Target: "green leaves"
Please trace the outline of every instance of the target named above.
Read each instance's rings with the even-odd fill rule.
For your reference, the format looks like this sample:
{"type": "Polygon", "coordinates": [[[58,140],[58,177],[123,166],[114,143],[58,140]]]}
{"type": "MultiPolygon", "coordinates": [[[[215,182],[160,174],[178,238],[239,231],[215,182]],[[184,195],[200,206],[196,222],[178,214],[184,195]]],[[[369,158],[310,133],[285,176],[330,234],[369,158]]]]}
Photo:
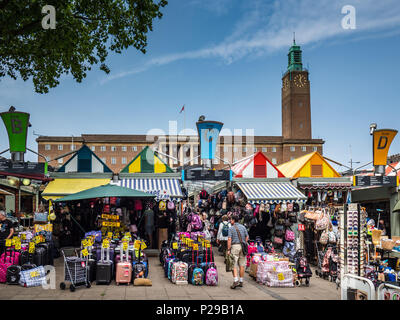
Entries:
{"type": "Polygon", "coordinates": [[[147,33],[153,30],[153,20],[162,17],[160,9],[169,3],[165,0],[26,0],[0,0],[0,79],[8,75],[14,79],[20,77],[24,80],[32,79],[36,92],[45,93],[59,84],[58,80],[62,74],[71,74],[77,82],[81,82],[93,65],[100,63],[99,68],[108,74],[110,70],[106,63],[106,59],[110,51],[120,53],[132,46],[145,54],[147,43],[147,33]],[[44,16],[41,11],[44,5],[53,5],[56,10],[56,29],[43,29],[41,23],[44,16]]]}

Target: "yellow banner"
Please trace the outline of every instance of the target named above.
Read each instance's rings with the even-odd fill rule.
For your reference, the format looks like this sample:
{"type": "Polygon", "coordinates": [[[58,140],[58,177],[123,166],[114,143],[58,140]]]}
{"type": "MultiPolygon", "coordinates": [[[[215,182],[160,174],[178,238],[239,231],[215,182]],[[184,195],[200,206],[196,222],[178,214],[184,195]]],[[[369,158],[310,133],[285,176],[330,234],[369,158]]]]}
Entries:
{"type": "Polygon", "coordinates": [[[387,157],[390,146],[394,138],[397,134],[398,130],[386,129],[376,130],[373,133],[373,161],[374,166],[380,165],[385,166],[387,165],[387,157]]]}

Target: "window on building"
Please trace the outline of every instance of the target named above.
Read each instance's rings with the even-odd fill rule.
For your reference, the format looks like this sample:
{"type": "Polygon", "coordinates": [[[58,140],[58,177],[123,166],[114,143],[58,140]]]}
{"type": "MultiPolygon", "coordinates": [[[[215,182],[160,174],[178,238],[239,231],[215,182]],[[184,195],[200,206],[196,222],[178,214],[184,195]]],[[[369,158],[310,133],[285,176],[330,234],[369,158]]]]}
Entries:
{"type": "Polygon", "coordinates": [[[104,152],[105,150],[106,152],[106,146],[102,146],[101,145],[100,150],[104,152]]]}
{"type": "Polygon", "coordinates": [[[111,146],[111,151],[114,152],[116,151],[116,146],[111,146]]]}
{"type": "Polygon", "coordinates": [[[313,147],[313,150],[314,152],[318,150],[317,147],[313,147]]]}
{"type": "Polygon", "coordinates": [[[59,164],[62,164],[63,162],[63,158],[59,158],[58,161],[59,164]]]}
{"type": "Polygon", "coordinates": [[[116,164],[116,159],[117,158],[113,157],[111,159],[111,164],[116,164]]]}
{"type": "Polygon", "coordinates": [[[104,157],[100,159],[103,161],[101,162],[106,163],[106,158],[105,159],[104,157]]]}
{"type": "Polygon", "coordinates": [[[267,148],[265,147],[264,147],[261,149],[263,150],[261,151],[266,153],[267,152],[267,148]]]}
{"type": "Polygon", "coordinates": [[[124,153],[125,152],[127,151],[127,147],[126,146],[122,146],[121,149],[124,153]]]}
{"type": "Polygon", "coordinates": [[[167,152],[168,151],[168,147],[167,146],[163,146],[162,149],[163,152],[167,152]]]}
{"type": "Polygon", "coordinates": [[[272,147],[271,150],[272,152],[276,152],[276,147],[272,147]]]}
{"type": "Polygon", "coordinates": [[[291,152],[295,152],[295,147],[293,146],[291,146],[290,149],[291,152]]]}
{"type": "Polygon", "coordinates": [[[300,123],[299,127],[301,128],[299,129],[303,129],[303,123],[300,123]]]}
{"type": "Polygon", "coordinates": [[[322,165],[311,165],[311,176],[314,177],[322,177],[322,165]]]}
{"type": "Polygon", "coordinates": [[[234,147],[233,150],[233,152],[237,152],[238,151],[237,147],[234,147]]]}
{"type": "Polygon", "coordinates": [[[137,150],[137,146],[132,146],[132,151],[136,152],[137,150]]]}
{"type": "Polygon", "coordinates": [[[224,148],[224,152],[228,152],[228,147],[225,146],[224,148]]]}
{"type": "Polygon", "coordinates": [[[302,107],[303,106],[303,102],[299,102],[299,107],[302,107]]]}
{"type": "Polygon", "coordinates": [[[91,146],[91,151],[95,151],[95,146],[91,146]]]}
{"type": "Polygon", "coordinates": [[[63,145],[61,144],[58,145],[58,150],[61,150],[59,151],[63,150],[63,145]]]}
{"type": "Polygon", "coordinates": [[[77,149],[77,146],[75,145],[71,145],[71,150],[73,151],[77,149]]]}
{"type": "Polygon", "coordinates": [[[51,145],[50,144],[46,144],[45,147],[46,152],[47,151],[51,150],[51,145]]]}
{"type": "Polygon", "coordinates": [[[294,160],[296,158],[292,156],[290,157],[290,161],[294,160]]]}
{"type": "Polygon", "coordinates": [[[272,162],[275,166],[277,163],[277,159],[276,158],[272,158],[272,162]]]}
{"type": "Polygon", "coordinates": [[[246,153],[247,151],[247,147],[243,147],[242,151],[243,149],[243,153],[246,153]]]}
{"type": "Polygon", "coordinates": [[[195,158],[194,160],[194,164],[198,165],[196,164],[198,164],[198,159],[200,158],[195,158]]]}
{"type": "Polygon", "coordinates": [[[122,164],[126,164],[127,162],[127,158],[126,157],[122,157],[122,161],[121,159],[122,163],[122,164]]]}
{"type": "Polygon", "coordinates": [[[305,152],[307,151],[307,147],[306,146],[302,146],[302,151],[305,152]]]}
{"type": "Polygon", "coordinates": [[[256,152],[257,152],[257,147],[254,147],[253,151],[256,152]]]}

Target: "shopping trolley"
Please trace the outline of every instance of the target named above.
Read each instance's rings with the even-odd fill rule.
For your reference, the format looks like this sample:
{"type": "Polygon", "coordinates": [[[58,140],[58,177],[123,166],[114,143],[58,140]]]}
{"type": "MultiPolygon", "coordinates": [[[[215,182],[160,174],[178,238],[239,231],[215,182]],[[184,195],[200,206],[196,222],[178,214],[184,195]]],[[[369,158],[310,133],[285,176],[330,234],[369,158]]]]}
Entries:
{"type": "MultiPolygon", "coordinates": [[[[60,249],[64,259],[64,281],[72,282],[71,283],[69,288],[71,292],[74,292],[77,287],[81,286],[85,286],[90,289],[91,283],[89,282],[88,273],[88,259],[83,258],[76,255],[72,256],[67,250],[60,249]]],[[[65,290],[67,285],[63,281],[60,285],[60,290],[65,290]]]]}

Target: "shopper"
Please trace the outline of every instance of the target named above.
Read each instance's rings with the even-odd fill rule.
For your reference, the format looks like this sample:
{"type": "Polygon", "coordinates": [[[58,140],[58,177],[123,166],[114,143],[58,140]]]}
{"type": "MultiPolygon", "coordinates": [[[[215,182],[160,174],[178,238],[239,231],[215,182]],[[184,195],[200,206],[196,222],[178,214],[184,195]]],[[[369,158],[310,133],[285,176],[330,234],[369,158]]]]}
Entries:
{"type": "Polygon", "coordinates": [[[243,279],[245,271],[246,261],[246,256],[243,252],[241,243],[247,243],[249,239],[248,233],[246,229],[243,225],[238,223],[239,217],[235,215],[232,215],[231,220],[231,226],[228,231],[227,254],[232,254],[234,258],[234,262],[233,273],[234,281],[230,289],[234,289],[237,287],[243,287],[243,279]],[[240,278],[238,278],[238,270],[239,274],[240,278]]]}
{"type": "Polygon", "coordinates": [[[0,212],[0,254],[2,254],[5,250],[5,243],[6,239],[11,239],[14,233],[14,230],[12,226],[12,222],[6,218],[6,213],[3,209],[0,212]]]}
{"type": "Polygon", "coordinates": [[[217,236],[217,242],[220,247],[221,247],[222,253],[222,254],[226,260],[227,245],[228,239],[229,229],[231,226],[228,220],[228,217],[229,216],[225,215],[222,217],[222,221],[219,225],[217,236]]]}

